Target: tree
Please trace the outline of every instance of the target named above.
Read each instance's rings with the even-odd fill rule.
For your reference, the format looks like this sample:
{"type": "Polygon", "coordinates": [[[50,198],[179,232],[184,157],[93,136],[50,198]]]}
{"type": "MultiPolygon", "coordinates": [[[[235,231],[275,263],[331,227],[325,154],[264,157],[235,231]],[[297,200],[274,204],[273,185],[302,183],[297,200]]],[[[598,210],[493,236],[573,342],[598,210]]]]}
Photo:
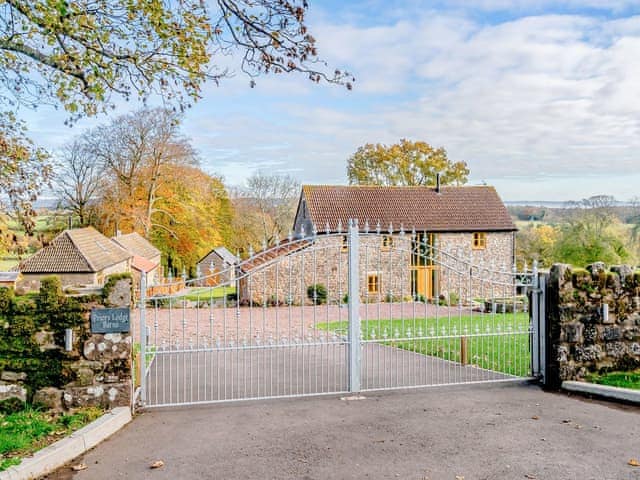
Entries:
{"type": "Polygon", "coordinates": [[[116,118],[112,123],[97,129],[91,137],[91,151],[103,166],[105,176],[111,188],[105,190],[101,202],[112,207],[102,209],[104,213],[109,212],[107,222],[116,230],[122,227],[141,231],[145,237],[149,237],[153,228],[168,228],[167,223],[159,218],[171,214],[160,207],[162,185],[169,180],[171,167],[177,165],[197,165],[196,153],[186,138],[181,134],[179,126],[181,115],[165,108],[143,109],[142,110],[116,118]],[[119,225],[124,218],[125,224],[119,225]]]}
{"type": "Polygon", "coordinates": [[[347,168],[347,175],[350,184],[395,186],[432,185],[436,184],[436,175],[440,173],[441,183],[445,185],[450,184],[460,185],[466,183],[469,171],[465,162],[454,162],[450,161],[444,148],[434,148],[425,142],[402,139],[397,143],[392,145],[376,144],[367,144],[361,147],[348,159],[347,168]]]}
{"type": "Polygon", "coordinates": [[[631,254],[626,243],[627,234],[621,230],[618,219],[614,211],[615,200],[612,196],[598,195],[572,204],[574,209],[566,225],[562,226],[561,235],[557,242],[554,255],[557,261],[568,263],[578,266],[582,266],[597,261],[614,264],[630,260],[631,254]]]}
{"type": "Polygon", "coordinates": [[[516,256],[519,260],[530,262],[537,260],[542,267],[550,267],[554,260],[556,244],[560,236],[560,230],[554,226],[530,224],[521,229],[517,232],[516,245],[517,251],[516,256]]]}
{"type": "MultiPolygon", "coordinates": [[[[0,4],[0,104],[13,109],[22,104],[35,108],[44,103],[62,106],[70,115],[70,121],[113,108],[116,97],[145,99],[152,94],[158,94],[182,110],[200,97],[201,85],[206,80],[218,81],[230,72],[217,67],[217,60],[222,54],[235,53],[241,57],[241,69],[252,77],[266,73],[301,72],[317,83],[322,79],[351,86],[347,74],[338,70],[329,75],[322,70],[326,65],[319,63],[315,40],[305,24],[306,1],[284,0],[215,0],[215,10],[210,13],[202,0],[151,1],[147,0],[28,0],[6,0],[0,4]]],[[[42,152],[29,147],[21,133],[15,134],[14,120],[4,112],[0,121],[0,160],[14,168],[36,171],[42,176],[46,173],[46,159],[42,152]]],[[[6,187],[14,173],[5,174],[3,167],[0,182],[0,194],[7,194],[14,208],[20,208],[27,219],[34,214],[29,199],[38,195],[40,182],[24,182],[21,190],[6,187]]]]}
{"type": "MultiPolygon", "coordinates": [[[[242,237],[247,239],[253,248],[262,248],[263,242],[269,246],[273,245],[287,235],[293,224],[298,197],[300,193],[300,182],[290,175],[269,174],[262,172],[257,172],[247,179],[246,188],[242,189],[234,201],[236,211],[235,226],[246,235],[242,237]]],[[[237,249],[244,250],[247,245],[237,245],[237,249]]]]}
{"type": "Polygon", "coordinates": [[[103,183],[104,165],[97,161],[96,155],[91,151],[92,132],[88,132],[63,147],[60,159],[60,165],[56,172],[55,178],[57,186],[57,191],[62,205],[66,208],[70,209],[73,214],[78,217],[80,226],[89,224],[92,204],[94,207],[99,189],[103,183]]]}
{"type": "Polygon", "coordinates": [[[35,226],[33,219],[35,215],[32,204],[45,186],[47,186],[51,175],[51,167],[47,162],[48,156],[45,151],[34,146],[32,142],[26,137],[24,124],[16,120],[12,113],[0,114],[0,206],[3,210],[12,212],[28,234],[32,233],[35,226]]]}
{"type": "Polygon", "coordinates": [[[183,268],[192,275],[195,274],[195,265],[212,247],[230,244],[233,233],[230,228],[232,211],[229,199],[221,179],[210,175],[195,166],[183,165],[172,165],[168,183],[164,183],[159,191],[159,207],[169,214],[161,217],[167,228],[154,227],[150,237],[155,245],[162,251],[168,268],[175,274],[180,273],[183,268]]]}
{"type": "Polygon", "coordinates": [[[147,108],[116,118],[110,123],[86,132],[75,143],[81,145],[82,161],[92,158],[100,183],[91,201],[96,226],[105,234],[112,235],[119,230],[125,232],[136,231],[152,241],[162,252],[168,268],[179,273],[183,267],[193,272],[197,260],[213,247],[230,242],[231,208],[227,193],[220,179],[201,170],[198,166],[198,158],[188,139],[183,136],[179,122],[182,116],[175,111],[162,108],[147,108]]]}

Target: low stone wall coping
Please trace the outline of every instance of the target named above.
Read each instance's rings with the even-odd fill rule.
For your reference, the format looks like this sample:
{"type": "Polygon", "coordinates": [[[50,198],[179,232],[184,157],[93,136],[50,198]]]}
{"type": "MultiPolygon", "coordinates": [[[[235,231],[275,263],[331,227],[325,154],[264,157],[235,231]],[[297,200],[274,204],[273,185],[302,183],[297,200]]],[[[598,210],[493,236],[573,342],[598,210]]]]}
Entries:
{"type": "Polygon", "coordinates": [[[601,397],[640,405],[640,390],[629,389],[597,384],[575,381],[563,381],[561,387],[563,389],[569,391],[594,395],[601,397]]]}

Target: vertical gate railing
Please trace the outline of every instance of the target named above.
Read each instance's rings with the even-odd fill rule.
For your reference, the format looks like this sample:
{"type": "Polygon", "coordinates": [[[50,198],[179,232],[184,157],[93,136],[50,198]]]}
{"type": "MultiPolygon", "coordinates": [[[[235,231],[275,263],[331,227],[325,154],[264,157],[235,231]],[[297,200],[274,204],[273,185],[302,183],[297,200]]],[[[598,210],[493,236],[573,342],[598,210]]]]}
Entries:
{"type": "Polygon", "coordinates": [[[348,264],[349,269],[348,278],[348,325],[349,347],[349,391],[356,393],[361,391],[361,357],[362,349],[361,344],[360,305],[359,301],[360,293],[360,288],[359,283],[360,277],[359,273],[360,269],[359,248],[359,232],[357,220],[350,220],[348,234],[349,235],[348,248],[349,259],[348,264]]]}
{"type": "Polygon", "coordinates": [[[481,254],[438,245],[427,232],[397,230],[390,225],[386,234],[378,224],[374,231],[352,219],[346,231],[309,232],[258,253],[228,270],[170,285],[162,295],[142,275],[139,301],[140,403],[147,406],[178,405],[258,398],[285,397],[450,384],[504,381],[543,374],[544,344],[538,341],[543,334],[544,302],[540,300],[541,279],[534,264],[533,271],[517,272],[514,267],[478,260],[481,254]]]}

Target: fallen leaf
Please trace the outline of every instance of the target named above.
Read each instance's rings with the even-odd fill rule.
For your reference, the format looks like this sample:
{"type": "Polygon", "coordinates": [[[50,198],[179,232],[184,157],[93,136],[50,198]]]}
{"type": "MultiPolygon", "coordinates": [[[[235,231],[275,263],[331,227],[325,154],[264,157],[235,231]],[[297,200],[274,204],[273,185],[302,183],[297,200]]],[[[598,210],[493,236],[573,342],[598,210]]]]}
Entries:
{"type": "Polygon", "coordinates": [[[151,463],[150,467],[151,469],[155,469],[160,468],[164,466],[164,462],[161,460],[157,460],[152,463],[151,463]]]}
{"type": "Polygon", "coordinates": [[[640,461],[634,458],[633,458],[628,461],[628,465],[636,467],[640,467],[640,461]]]}
{"type": "Polygon", "coordinates": [[[533,420],[539,420],[539,416],[535,415],[531,417],[533,420]]]}
{"type": "Polygon", "coordinates": [[[70,468],[74,471],[82,471],[87,469],[88,467],[86,464],[82,463],[74,465],[70,468]]]}
{"type": "Polygon", "coordinates": [[[455,480],[465,480],[464,476],[457,476],[456,475],[455,480]]]}

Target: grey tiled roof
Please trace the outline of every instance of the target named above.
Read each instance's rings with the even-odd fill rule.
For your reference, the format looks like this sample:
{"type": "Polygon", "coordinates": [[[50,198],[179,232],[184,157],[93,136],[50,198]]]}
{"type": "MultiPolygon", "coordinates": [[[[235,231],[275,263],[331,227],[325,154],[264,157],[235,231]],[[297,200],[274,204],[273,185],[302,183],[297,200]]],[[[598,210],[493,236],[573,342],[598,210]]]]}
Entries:
{"type": "Polygon", "coordinates": [[[212,255],[214,255],[221,259],[223,262],[229,265],[234,265],[238,263],[238,259],[227,248],[223,247],[218,247],[213,249],[200,259],[197,263],[202,264],[206,266],[210,263],[212,259],[212,255]]]}
{"type": "Polygon", "coordinates": [[[66,230],[53,239],[51,243],[20,263],[19,270],[23,273],[91,273],[98,272],[109,266],[125,261],[133,256],[94,228],[88,227],[79,229],[66,230]]]}
{"type": "Polygon", "coordinates": [[[237,259],[236,256],[231,253],[227,248],[223,247],[219,247],[214,249],[214,252],[227,263],[230,265],[233,265],[237,263],[237,259]]]}
{"type": "Polygon", "coordinates": [[[149,260],[161,254],[160,250],[153,246],[149,241],[139,234],[135,232],[127,234],[119,235],[111,239],[123,248],[131,253],[145,258],[149,260]]]}

